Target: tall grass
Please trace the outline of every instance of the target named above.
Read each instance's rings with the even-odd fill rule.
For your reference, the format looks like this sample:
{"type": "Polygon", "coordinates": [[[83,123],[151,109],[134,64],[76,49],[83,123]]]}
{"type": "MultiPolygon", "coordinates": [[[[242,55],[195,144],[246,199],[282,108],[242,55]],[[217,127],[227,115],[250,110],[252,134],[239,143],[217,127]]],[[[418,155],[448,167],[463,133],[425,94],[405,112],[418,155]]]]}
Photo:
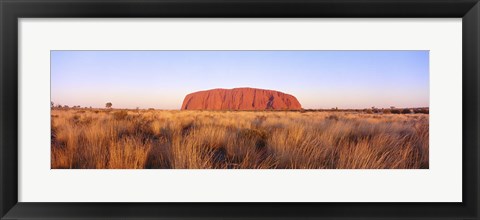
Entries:
{"type": "Polygon", "coordinates": [[[239,169],[425,169],[429,167],[429,120],[426,114],[405,115],[383,114],[369,114],[350,112],[276,112],[157,111],[111,110],[67,110],[53,109],[51,124],[51,167],[55,169],[67,168],[94,169],[138,169],[149,168],[198,169],[226,168],[239,169]]]}

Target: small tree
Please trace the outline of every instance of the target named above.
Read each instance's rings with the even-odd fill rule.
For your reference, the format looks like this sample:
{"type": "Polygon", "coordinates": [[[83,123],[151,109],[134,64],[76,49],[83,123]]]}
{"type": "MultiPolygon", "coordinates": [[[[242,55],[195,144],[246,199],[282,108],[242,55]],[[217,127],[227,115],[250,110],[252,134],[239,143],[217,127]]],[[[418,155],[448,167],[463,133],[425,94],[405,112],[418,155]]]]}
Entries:
{"type": "Polygon", "coordinates": [[[54,102],[52,100],[51,102],[51,108],[55,107],[54,106],[54,102]]]}
{"type": "Polygon", "coordinates": [[[109,103],[106,103],[106,108],[110,109],[112,107],[112,103],[111,102],[107,102],[109,103]]]}

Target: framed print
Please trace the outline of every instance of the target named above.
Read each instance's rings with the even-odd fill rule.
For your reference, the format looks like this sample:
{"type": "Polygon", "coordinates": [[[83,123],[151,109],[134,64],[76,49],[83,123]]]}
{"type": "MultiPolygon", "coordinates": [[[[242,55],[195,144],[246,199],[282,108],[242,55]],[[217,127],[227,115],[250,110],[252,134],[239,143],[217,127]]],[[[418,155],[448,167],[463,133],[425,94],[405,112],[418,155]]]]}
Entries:
{"type": "Polygon", "coordinates": [[[1,82],[1,219],[150,218],[237,218],[388,219],[478,219],[478,76],[479,6],[477,1],[334,1],[324,0],[302,1],[162,1],[101,1],[75,0],[53,1],[8,1],[2,1],[1,82]]]}
{"type": "Polygon", "coordinates": [[[51,169],[429,169],[429,116],[428,51],[331,51],[267,50],[247,51],[243,50],[193,51],[176,50],[170,51],[70,51],[56,50],[50,52],[51,82],[51,169]],[[294,95],[266,88],[290,90],[294,95]],[[256,85],[256,87],[240,87],[243,85],[256,85]],[[345,82],[344,76],[354,81],[345,82]],[[347,87],[357,87],[349,92],[347,87]],[[75,100],[84,105],[74,105],[75,100]],[[371,71],[372,66],[380,70],[371,71]],[[195,88],[207,90],[191,91],[195,88]],[[113,62],[118,68],[112,69],[113,62]]]}

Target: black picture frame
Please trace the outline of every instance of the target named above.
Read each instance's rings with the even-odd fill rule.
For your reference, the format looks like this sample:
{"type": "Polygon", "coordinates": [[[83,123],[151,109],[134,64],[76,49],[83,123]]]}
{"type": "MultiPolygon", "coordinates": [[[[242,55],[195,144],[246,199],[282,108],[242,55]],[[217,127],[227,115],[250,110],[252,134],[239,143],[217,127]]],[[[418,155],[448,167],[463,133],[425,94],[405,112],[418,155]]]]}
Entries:
{"type": "Polygon", "coordinates": [[[239,0],[120,0],[116,1],[102,0],[0,0],[1,33],[0,116],[0,174],[1,178],[0,199],[0,219],[102,219],[106,218],[139,219],[185,219],[190,218],[215,219],[375,219],[479,219],[479,213],[479,141],[479,60],[480,46],[479,42],[480,6],[477,0],[239,0]],[[89,18],[150,17],[211,17],[215,18],[238,17],[344,17],[353,18],[357,17],[386,18],[397,17],[420,18],[430,17],[434,18],[453,17],[462,18],[463,94],[463,171],[463,202],[459,203],[28,203],[18,202],[18,83],[18,18],[47,18],[64,17],[89,18]]]}

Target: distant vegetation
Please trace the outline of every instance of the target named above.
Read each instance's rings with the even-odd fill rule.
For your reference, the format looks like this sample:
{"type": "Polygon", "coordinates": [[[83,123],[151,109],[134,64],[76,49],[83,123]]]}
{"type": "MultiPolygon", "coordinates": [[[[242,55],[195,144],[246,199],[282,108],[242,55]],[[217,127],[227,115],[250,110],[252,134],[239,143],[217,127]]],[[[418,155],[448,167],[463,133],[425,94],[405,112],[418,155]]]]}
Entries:
{"type": "Polygon", "coordinates": [[[217,168],[248,169],[403,169],[429,168],[429,121],[428,108],[400,109],[394,108],[386,109],[340,110],[336,108],[327,110],[275,111],[182,111],[99,109],[74,109],[51,103],[51,168],[122,169],[164,168],[189,169],[217,168]]]}
{"type": "MultiPolygon", "coordinates": [[[[368,109],[340,109],[336,107],[329,109],[312,109],[290,110],[241,110],[247,112],[256,112],[260,111],[269,112],[276,112],[274,111],[281,112],[287,111],[296,112],[351,112],[373,114],[429,114],[429,107],[411,108],[397,108],[393,107],[387,108],[377,108],[373,107],[368,109]]],[[[82,107],[80,105],[71,107],[67,105],[61,106],[63,105],[55,105],[54,102],[51,102],[51,109],[71,109],[69,108],[77,109],[82,107]]],[[[109,102],[105,104],[105,109],[112,109],[113,103],[109,102]]],[[[151,111],[155,111],[155,108],[148,108],[147,110],[151,111]]],[[[117,110],[132,110],[130,109],[124,109],[120,108],[117,110]]],[[[143,110],[138,107],[136,107],[135,110],[143,110]]],[[[216,110],[219,111],[229,111],[227,110],[216,110]]],[[[232,111],[238,111],[237,109],[232,111]]],[[[91,105],[89,108],[92,109],[91,105]]],[[[83,107],[86,108],[88,107],[83,107]]],[[[201,111],[203,110],[198,110],[201,111]]]]}
{"type": "Polygon", "coordinates": [[[415,108],[397,108],[393,107],[389,108],[379,108],[371,107],[373,108],[363,109],[340,109],[336,108],[328,109],[304,109],[300,111],[307,112],[333,112],[331,111],[338,112],[358,112],[372,114],[429,114],[429,108],[427,107],[415,108]]]}

